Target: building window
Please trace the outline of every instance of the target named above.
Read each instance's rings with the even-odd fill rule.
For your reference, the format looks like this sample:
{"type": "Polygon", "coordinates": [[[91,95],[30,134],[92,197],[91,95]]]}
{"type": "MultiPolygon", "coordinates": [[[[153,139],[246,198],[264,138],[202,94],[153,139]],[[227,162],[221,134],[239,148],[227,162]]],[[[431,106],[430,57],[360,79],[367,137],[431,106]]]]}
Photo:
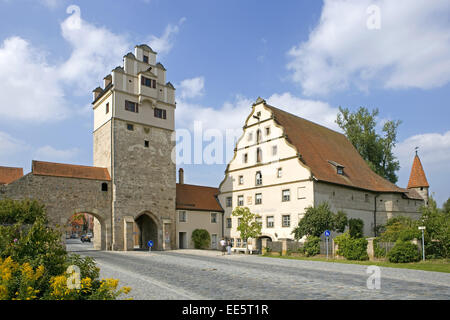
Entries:
{"type": "Polygon", "coordinates": [[[226,223],[227,228],[232,228],[232,218],[227,218],[226,223]]]}
{"type": "Polygon", "coordinates": [[[242,239],[238,238],[236,240],[236,245],[237,247],[241,247],[241,240],[242,239]]]}
{"type": "Polygon", "coordinates": [[[255,205],[262,204],[262,195],[261,193],[257,193],[256,195],[255,193],[255,205]]]}
{"type": "Polygon", "coordinates": [[[166,119],[166,111],[165,109],[155,108],[154,111],[154,116],[158,118],[165,119],[166,119]]]}
{"type": "Polygon", "coordinates": [[[277,177],[280,178],[282,177],[282,168],[278,168],[277,171],[277,177]]]}
{"type": "Polygon", "coordinates": [[[145,148],[149,148],[149,141],[148,140],[144,140],[144,144],[145,148]]]}
{"type": "Polygon", "coordinates": [[[265,128],[266,132],[266,136],[269,136],[270,134],[270,127],[267,127],[265,128]]]}
{"type": "Polygon", "coordinates": [[[251,132],[249,132],[247,138],[248,141],[251,141],[253,138],[253,133],[251,132]]]}
{"type": "Polygon", "coordinates": [[[108,191],[108,184],[106,183],[102,183],[101,188],[102,191],[108,191]]]}
{"type": "Polygon", "coordinates": [[[305,199],[306,197],[305,198],[306,189],[303,185],[302,187],[298,187],[297,190],[297,198],[300,199],[305,199]]]}
{"type": "Polygon", "coordinates": [[[231,245],[233,248],[234,246],[234,238],[232,238],[230,239],[231,245]]]}
{"type": "Polygon", "coordinates": [[[259,143],[260,143],[261,139],[261,131],[259,128],[256,132],[256,142],[259,143]]]}
{"type": "Polygon", "coordinates": [[[248,161],[248,154],[246,153],[244,154],[243,155],[243,163],[247,163],[248,161]]]}
{"type": "Polygon", "coordinates": [[[290,227],[290,215],[283,215],[282,218],[282,227],[290,227]]]}
{"type": "Polygon", "coordinates": [[[244,183],[244,179],[242,175],[240,175],[238,179],[239,183],[239,185],[242,185],[244,183]]]}
{"type": "Polygon", "coordinates": [[[187,222],[187,216],[186,211],[179,211],[179,222],[187,222]]]}
{"type": "Polygon", "coordinates": [[[240,226],[242,222],[242,218],[238,218],[238,226],[240,226]]]}
{"type": "Polygon", "coordinates": [[[283,190],[282,193],[282,200],[283,202],[290,201],[290,191],[288,188],[287,190],[283,190]]]}
{"type": "Polygon", "coordinates": [[[272,155],[275,156],[277,155],[277,146],[275,145],[273,146],[272,147],[272,155]]]}
{"type": "Polygon", "coordinates": [[[109,103],[110,102],[106,103],[106,112],[104,113],[108,114],[109,112],[109,103]]]}
{"type": "Polygon", "coordinates": [[[256,223],[260,224],[262,227],[262,217],[261,216],[257,216],[255,219],[256,223]]]}
{"type": "Polygon", "coordinates": [[[217,223],[217,213],[212,212],[211,215],[211,223],[217,223]]]}
{"type": "Polygon", "coordinates": [[[148,63],[149,63],[149,57],[145,55],[143,55],[143,62],[148,63]]]}
{"type": "Polygon", "coordinates": [[[127,124],[127,130],[132,131],[134,131],[134,125],[132,124],[127,124]]]}
{"type": "Polygon", "coordinates": [[[258,185],[262,185],[262,175],[260,171],[258,171],[257,173],[256,171],[255,184],[258,185]]]}
{"type": "Polygon", "coordinates": [[[137,103],[126,100],[125,101],[125,110],[132,112],[138,113],[138,105],[137,103]]]}
{"type": "Polygon", "coordinates": [[[152,87],[152,79],[147,78],[143,76],[141,76],[141,84],[148,87],[152,87]]]}
{"type": "Polygon", "coordinates": [[[262,160],[262,152],[261,148],[257,148],[256,153],[256,159],[257,163],[260,163],[262,160]]]}
{"type": "Polygon", "coordinates": [[[337,174],[342,175],[344,175],[344,168],[343,167],[339,167],[338,165],[337,170],[337,174]]]}
{"type": "Polygon", "coordinates": [[[238,206],[243,206],[244,204],[244,199],[243,195],[239,195],[241,196],[238,196],[238,201],[237,199],[238,203],[238,206]]]}
{"type": "Polygon", "coordinates": [[[274,226],[274,216],[267,216],[266,220],[266,224],[267,228],[273,228],[274,226]]]}
{"type": "Polygon", "coordinates": [[[232,197],[227,197],[226,200],[226,207],[232,207],[232,197]]]}

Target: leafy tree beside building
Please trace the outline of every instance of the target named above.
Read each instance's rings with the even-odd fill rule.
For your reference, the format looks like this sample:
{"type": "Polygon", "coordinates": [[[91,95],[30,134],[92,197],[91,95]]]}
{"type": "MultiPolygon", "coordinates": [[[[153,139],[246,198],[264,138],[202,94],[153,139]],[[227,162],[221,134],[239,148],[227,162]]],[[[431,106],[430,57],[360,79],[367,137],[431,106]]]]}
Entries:
{"type": "MultiPolygon", "coordinates": [[[[261,223],[257,219],[259,215],[252,213],[248,207],[237,207],[232,211],[232,216],[238,217],[239,223],[236,230],[240,232],[240,236],[243,241],[247,243],[247,241],[250,237],[254,239],[260,236],[262,227],[261,223]]],[[[247,246],[248,249],[248,243],[247,246]]]]}

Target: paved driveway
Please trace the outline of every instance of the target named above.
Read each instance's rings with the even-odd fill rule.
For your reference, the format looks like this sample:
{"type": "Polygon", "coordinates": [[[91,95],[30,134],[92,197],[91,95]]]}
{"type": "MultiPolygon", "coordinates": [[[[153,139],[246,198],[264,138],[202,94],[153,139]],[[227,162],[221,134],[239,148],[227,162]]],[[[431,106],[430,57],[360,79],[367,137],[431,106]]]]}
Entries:
{"type": "Polygon", "coordinates": [[[450,274],[403,269],[381,268],[381,289],[367,289],[367,280],[370,275],[366,273],[367,266],[322,262],[280,259],[238,254],[230,256],[222,256],[220,252],[212,251],[182,250],[148,253],[144,251],[125,252],[85,251],[80,253],[95,258],[100,268],[102,277],[111,277],[121,279],[120,284],[133,287],[129,297],[136,299],[280,299],[286,300],[311,299],[450,299],[450,274]]]}

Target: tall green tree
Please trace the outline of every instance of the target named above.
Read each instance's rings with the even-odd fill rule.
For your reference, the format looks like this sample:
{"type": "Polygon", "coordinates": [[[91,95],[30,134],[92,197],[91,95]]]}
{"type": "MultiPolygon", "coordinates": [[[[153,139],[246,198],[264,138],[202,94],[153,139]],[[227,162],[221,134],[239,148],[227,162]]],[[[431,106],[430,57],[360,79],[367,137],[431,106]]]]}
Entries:
{"type": "Polygon", "coordinates": [[[320,237],[325,230],[334,230],[338,232],[343,232],[348,222],[346,215],[343,211],[339,211],[336,215],[331,211],[328,202],[322,202],[319,206],[315,207],[307,207],[304,217],[300,221],[298,225],[292,232],[296,240],[300,239],[304,236],[311,236],[320,237]]]}
{"type": "Polygon", "coordinates": [[[446,202],[444,202],[442,210],[445,213],[450,214],[450,198],[448,198],[446,202]]]}
{"type": "MultiPolygon", "coordinates": [[[[261,235],[262,224],[255,219],[259,217],[259,215],[252,213],[248,207],[237,207],[232,211],[232,216],[238,217],[238,221],[240,221],[239,225],[238,225],[236,230],[240,232],[240,236],[246,243],[249,238],[256,238],[261,235]]],[[[247,246],[248,249],[248,243],[247,246]]]]}
{"type": "Polygon", "coordinates": [[[397,130],[402,121],[397,120],[392,120],[386,121],[383,125],[381,135],[376,132],[377,123],[376,119],[379,113],[379,109],[375,109],[370,112],[366,107],[360,107],[356,112],[352,112],[347,108],[339,107],[339,112],[337,116],[336,122],[359,153],[371,168],[375,172],[395,184],[398,180],[396,173],[400,168],[399,162],[393,154],[393,150],[397,141],[397,130]]]}

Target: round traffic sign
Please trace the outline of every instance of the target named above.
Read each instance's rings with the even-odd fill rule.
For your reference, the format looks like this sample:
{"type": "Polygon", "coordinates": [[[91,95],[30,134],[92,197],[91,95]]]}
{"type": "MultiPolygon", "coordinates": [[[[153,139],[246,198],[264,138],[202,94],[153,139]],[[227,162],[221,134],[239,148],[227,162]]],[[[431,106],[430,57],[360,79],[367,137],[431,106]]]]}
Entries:
{"type": "Polygon", "coordinates": [[[153,241],[151,240],[149,240],[147,244],[150,248],[151,247],[153,246],[153,241]]]}
{"type": "Polygon", "coordinates": [[[329,237],[330,235],[330,231],[328,230],[327,229],[324,233],[326,237],[329,237]]]}

